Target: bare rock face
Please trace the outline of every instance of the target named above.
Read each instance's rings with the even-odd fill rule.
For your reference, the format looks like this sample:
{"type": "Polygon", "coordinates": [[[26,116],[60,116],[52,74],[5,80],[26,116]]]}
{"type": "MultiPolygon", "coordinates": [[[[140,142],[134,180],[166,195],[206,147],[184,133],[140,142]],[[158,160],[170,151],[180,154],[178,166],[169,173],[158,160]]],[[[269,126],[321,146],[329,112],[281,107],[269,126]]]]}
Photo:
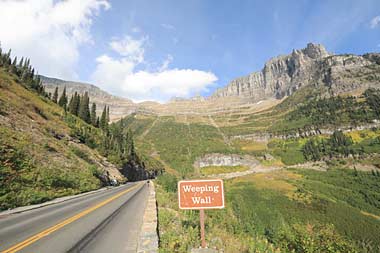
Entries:
{"type": "Polygon", "coordinates": [[[194,167],[199,168],[201,168],[211,166],[244,166],[251,167],[257,165],[257,160],[252,157],[248,155],[240,156],[242,155],[232,154],[227,155],[225,154],[219,154],[213,153],[215,154],[208,154],[203,157],[197,159],[194,164],[194,167]]]}
{"type": "Polygon", "coordinates": [[[292,94],[301,87],[308,85],[324,85],[329,87],[334,94],[352,91],[359,88],[376,87],[380,87],[380,83],[379,74],[376,74],[380,66],[380,58],[379,54],[368,54],[363,56],[347,55],[330,55],[322,45],[309,43],[306,48],[299,50],[295,50],[289,55],[276,57],[268,61],[260,72],[254,72],[248,76],[239,78],[234,80],[225,87],[218,90],[211,97],[228,97],[233,96],[250,98],[254,101],[257,101],[269,98],[275,98],[279,99],[292,94]],[[357,78],[362,75],[365,80],[357,78]]]}

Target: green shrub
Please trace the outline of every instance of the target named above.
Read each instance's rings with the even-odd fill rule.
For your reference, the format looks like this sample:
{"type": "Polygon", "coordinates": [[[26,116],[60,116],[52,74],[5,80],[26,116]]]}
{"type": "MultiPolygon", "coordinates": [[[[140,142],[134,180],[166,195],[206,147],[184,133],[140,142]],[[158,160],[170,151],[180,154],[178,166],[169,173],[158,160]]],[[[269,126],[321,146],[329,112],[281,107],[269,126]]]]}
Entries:
{"type": "Polygon", "coordinates": [[[176,192],[177,190],[177,185],[178,181],[177,177],[173,175],[168,173],[164,173],[164,174],[158,176],[157,179],[157,183],[161,185],[167,192],[176,192]]]}

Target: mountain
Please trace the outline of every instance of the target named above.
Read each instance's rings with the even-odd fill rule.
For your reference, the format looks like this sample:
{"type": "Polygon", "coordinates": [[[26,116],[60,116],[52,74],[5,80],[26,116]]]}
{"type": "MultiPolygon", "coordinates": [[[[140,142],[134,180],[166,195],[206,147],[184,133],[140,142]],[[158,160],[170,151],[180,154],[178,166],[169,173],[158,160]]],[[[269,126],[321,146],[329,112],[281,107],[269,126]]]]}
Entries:
{"type": "Polygon", "coordinates": [[[327,52],[323,45],[310,43],[303,49],[295,49],[291,54],[279,56],[271,59],[265,63],[264,67],[261,71],[252,73],[247,76],[238,78],[232,81],[226,86],[215,91],[210,97],[204,98],[198,96],[190,99],[175,98],[164,104],[148,101],[137,104],[128,99],[111,95],[93,85],[50,78],[41,76],[42,82],[48,92],[52,93],[57,85],[61,91],[65,85],[70,96],[76,91],[80,93],[89,92],[91,100],[97,104],[99,114],[104,105],[109,105],[111,119],[115,121],[132,113],[140,113],[162,115],[211,115],[223,112],[238,112],[251,113],[269,108],[279,103],[285,98],[290,96],[303,87],[310,87],[319,88],[319,95],[328,96],[342,94],[359,94],[369,87],[380,88],[380,53],[371,53],[359,56],[350,54],[337,55],[327,52]]]}
{"type": "Polygon", "coordinates": [[[88,91],[91,102],[96,103],[97,107],[97,114],[101,115],[102,112],[105,105],[110,106],[110,117],[111,121],[115,121],[119,119],[136,111],[137,105],[128,99],[115,96],[112,95],[91,84],[69,81],[54,78],[46,77],[41,75],[40,77],[43,85],[45,86],[45,90],[49,93],[53,94],[56,87],[60,88],[59,89],[59,95],[65,86],[69,98],[76,92],[83,94],[88,91]]]}
{"type": "Polygon", "coordinates": [[[271,98],[275,98],[280,99],[290,95],[300,88],[308,85],[329,87],[331,93],[338,94],[359,90],[363,90],[370,87],[379,87],[380,73],[380,54],[376,53],[368,54],[360,56],[350,54],[342,55],[334,55],[327,52],[323,45],[309,43],[306,48],[299,50],[294,50],[291,54],[274,58],[265,63],[264,67],[261,71],[252,73],[250,75],[233,80],[225,87],[217,90],[212,96],[214,98],[234,96],[244,98],[250,98],[255,101],[271,98]]]}

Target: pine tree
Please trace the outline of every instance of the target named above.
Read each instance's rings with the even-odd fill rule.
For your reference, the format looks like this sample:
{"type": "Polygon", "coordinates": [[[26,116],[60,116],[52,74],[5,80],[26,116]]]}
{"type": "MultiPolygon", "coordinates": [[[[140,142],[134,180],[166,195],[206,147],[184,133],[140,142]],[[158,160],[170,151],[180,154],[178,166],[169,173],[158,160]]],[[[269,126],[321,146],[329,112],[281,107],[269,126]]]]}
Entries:
{"type": "Polygon", "coordinates": [[[99,128],[100,126],[100,120],[99,116],[97,116],[96,123],[95,127],[99,128]]]}
{"type": "Polygon", "coordinates": [[[96,110],[96,104],[94,103],[92,103],[91,112],[91,123],[95,128],[96,126],[97,121],[96,110]]]}
{"type": "Polygon", "coordinates": [[[73,105],[74,99],[74,95],[72,95],[68,104],[68,111],[73,114],[74,114],[73,111],[73,105]]]}
{"type": "Polygon", "coordinates": [[[104,106],[104,107],[100,120],[100,128],[104,130],[106,130],[108,128],[107,115],[107,106],[104,106]]]}
{"type": "Polygon", "coordinates": [[[85,93],[81,98],[80,100],[79,111],[78,115],[81,119],[90,124],[91,123],[91,119],[89,105],[89,101],[88,92],[85,92],[85,93]]]}
{"type": "Polygon", "coordinates": [[[16,56],[13,61],[9,68],[9,72],[15,74],[17,74],[17,56],[16,56]]]}
{"type": "Polygon", "coordinates": [[[64,87],[64,89],[60,98],[58,102],[59,106],[63,107],[65,110],[66,112],[67,104],[67,99],[68,101],[66,93],[66,87],[64,87]]]}
{"type": "Polygon", "coordinates": [[[79,110],[81,98],[79,94],[76,91],[74,94],[73,109],[72,108],[73,112],[72,113],[77,116],[79,115],[79,110]]]}
{"type": "Polygon", "coordinates": [[[78,116],[79,110],[80,101],[80,97],[78,93],[76,92],[75,91],[74,95],[73,95],[69,105],[69,112],[73,114],[74,115],[78,116]]]}
{"type": "Polygon", "coordinates": [[[6,68],[10,66],[11,64],[11,59],[10,57],[11,53],[11,49],[9,49],[8,53],[4,55],[3,64],[5,68],[6,66],[6,68]]]}
{"type": "Polygon", "coordinates": [[[20,70],[23,66],[24,62],[24,57],[22,57],[18,65],[18,67],[20,70]]]}
{"type": "Polygon", "coordinates": [[[53,95],[52,101],[55,103],[57,103],[58,99],[58,87],[56,87],[53,95]]]}
{"type": "Polygon", "coordinates": [[[107,125],[110,121],[110,117],[109,112],[110,112],[109,107],[108,105],[107,109],[107,113],[106,115],[107,125]]]}

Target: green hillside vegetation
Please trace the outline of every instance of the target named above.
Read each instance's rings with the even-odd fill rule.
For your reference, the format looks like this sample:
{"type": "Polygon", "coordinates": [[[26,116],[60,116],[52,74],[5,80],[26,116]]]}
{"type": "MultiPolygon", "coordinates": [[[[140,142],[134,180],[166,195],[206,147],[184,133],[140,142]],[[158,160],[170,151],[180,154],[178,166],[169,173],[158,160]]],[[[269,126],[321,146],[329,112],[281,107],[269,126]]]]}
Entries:
{"type": "Polygon", "coordinates": [[[214,126],[202,124],[187,124],[176,122],[173,117],[161,117],[157,119],[141,118],[132,115],[124,119],[126,128],[131,130],[135,137],[139,140],[137,144],[138,150],[143,153],[150,154],[155,152],[158,153],[160,158],[184,176],[194,173],[193,162],[199,157],[209,153],[234,153],[233,148],[227,145],[224,141],[222,136],[214,126]],[[147,132],[143,138],[139,138],[146,130],[147,132]]]}
{"type": "Polygon", "coordinates": [[[200,172],[201,174],[206,176],[208,175],[212,175],[226,173],[238,172],[245,171],[249,169],[247,166],[209,166],[201,168],[200,167],[200,172]]]}
{"type": "Polygon", "coordinates": [[[65,123],[63,110],[44,97],[39,96],[20,85],[17,77],[6,72],[4,68],[0,68],[0,120],[0,202],[0,209],[6,209],[18,206],[39,203],[57,197],[97,189],[103,185],[98,176],[101,172],[96,163],[101,158],[98,153],[70,137],[73,130],[65,123]]]}
{"type": "MultiPolygon", "coordinates": [[[[224,146],[218,152],[223,153],[248,154],[257,157],[264,165],[277,166],[302,164],[306,162],[325,161],[328,171],[318,171],[309,169],[289,169],[277,172],[250,175],[225,181],[225,187],[227,208],[222,210],[207,210],[206,215],[206,238],[208,245],[229,252],[376,252],[380,250],[380,205],[379,185],[380,171],[375,169],[380,167],[380,133],[378,128],[342,132],[338,130],[328,134],[295,137],[294,133],[326,128],[333,129],[343,126],[356,126],[371,123],[378,118],[379,90],[370,89],[358,97],[335,97],[318,99],[316,94],[311,94],[308,101],[297,92],[274,108],[254,114],[234,117],[230,116],[229,120],[238,120],[242,122],[235,126],[221,127],[221,131],[228,136],[244,134],[271,132],[275,134],[288,135],[288,138],[271,138],[267,141],[235,140],[227,145],[216,127],[197,128],[195,123],[184,124],[175,121],[175,117],[149,121],[142,132],[153,126],[144,137],[145,147],[155,146],[161,156],[176,169],[192,165],[189,151],[206,143],[213,138],[203,138],[197,142],[188,141],[192,129],[198,129],[198,136],[215,136],[224,146]],[[373,169],[366,172],[355,169],[361,164],[373,169]],[[264,154],[272,154],[274,160],[263,160],[264,154]],[[182,146],[181,141],[187,143],[182,146]]],[[[190,248],[199,246],[199,213],[195,211],[184,211],[177,208],[176,182],[182,178],[195,178],[199,177],[188,169],[185,175],[176,176],[167,173],[158,177],[157,197],[159,210],[160,252],[187,252],[190,248]]],[[[204,175],[227,172],[234,167],[211,167],[199,170],[204,175]]],[[[203,148],[199,155],[216,152],[203,148]]],[[[219,124],[224,120],[216,115],[215,119],[219,124]]]]}
{"type": "Polygon", "coordinates": [[[106,156],[110,161],[120,167],[133,168],[144,170],[146,165],[154,165],[152,174],[156,174],[159,166],[154,160],[138,154],[135,149],[132,133],[124,130],[123,126],[119,123],[109,124],[109,108],[105,107],[101,117],[97,117],[93,105],[90,111],[90,100],[87,94],[73,96],[69,102],[64,89],[60,95],[58,89],[52,94],[47,94],[41,84],[39,77],[35,75],[29,60],[10,60],[10,52],[3,54],[0,49],[0,184],[0,210],[38,203],[57,197],[93,190],[109,183],[107,175],[101,164],[106,156]]]}
{"type": "Polygon", "coordinates": [[[271,126],[269,130],[277,134],[289,134],[301,133],[310,130],[318,131],[323,128],[334,128],[344,126],[350,126],[354,127],[360,125],[364,125],[380,119],[380,90],[376,89],[367,89],[361,96],[357,97],[350,96],[344,97],[339,96],[327,98],[313,98],[304,102],[294,110],[287,114],[284,120],[279,121],[271,126]]]}
{"type": "MultiPolygon", "coordinates": [[[[363,172],[351,170],[346,170],[336,167],[324,172],[298,169],[264,174],[257,174],[225,181],[226,200],[227,206],[224,210],[206,210],[206,239],[210,247],[222,248],[227,252],[274,252],[277,247],[279,252],[377,252],[380,248],[380,236],[377,232],[380,228],[379,176],[370,172],[363,172]]],[[[176,181],[175,177],[167,175],[159,177],[158,181],[159,185],[157,195],[159,207],[159,220],[161,240],[161,252],[185,252],[189,248],[199,246],[199,211],[180,211],[177,206],[176,181]]]]}

